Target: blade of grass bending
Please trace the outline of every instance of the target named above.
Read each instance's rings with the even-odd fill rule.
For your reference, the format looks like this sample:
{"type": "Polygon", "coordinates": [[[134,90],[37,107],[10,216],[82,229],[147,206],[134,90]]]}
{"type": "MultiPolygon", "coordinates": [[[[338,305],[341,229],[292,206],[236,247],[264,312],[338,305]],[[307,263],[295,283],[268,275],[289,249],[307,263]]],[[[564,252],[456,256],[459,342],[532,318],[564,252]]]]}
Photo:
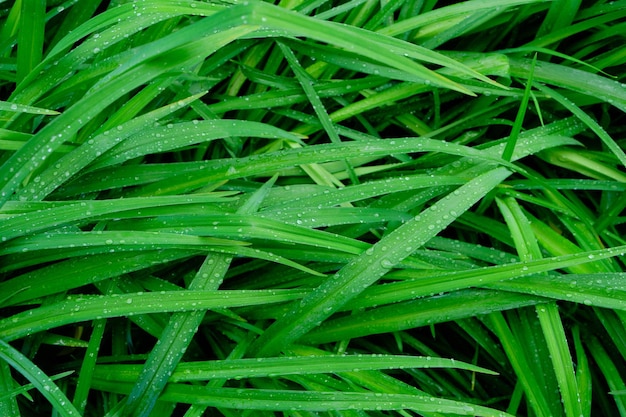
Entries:
{"type": "MultiPolygon", "coordinates": [[[[360,253],[367,244],[361,241],[326,231],[303,227],[299,224],[293,225],[281,220],[274,220],[260,216],[244,215],[220,215],[216,216],[181,216],[177,218],[164,218],[163,223],[159,224],[151,219],[137,220],[141,228],[151,230],[175,232],[185,227],[188,233],[201,235],[222,236],[230,238],[235,236],[239,239],[281,242],[298,245],[320,247],[336,251],[356,254],[360,253]]],[[[243,246],[238,246],[235,251],[246,250],[243,246]]],[[[223,247],[218,250],[223,251],[227,247],[223,247]]]]}
{"type": "MultiPolygon", "coordinates": [[[[71,257],[72,253],[68,251],[80,245],[79,253],[85,253],[84,248],[92,248],[88,255],[93,255],[115,251],[138,251],[156,249],[175,249],[192,248],[196,250],[205,250],[212,245],[223,247],[233,245],[245,245],[249,243],[232,241],[225,239],[215,239],[208,237],[184,235],[173,233],[154,233],[135,230],[131,231],[111,232],[47,233],[19,238],[10,242],[0,250],[0,256],[22,252],[55,249],[65,249],[64,253],[57,254],[59,260],[71,257]]],[[[36,265],[37,259],[30,259],[24,262],[36,265]]],[[[7,268],[16,269],[13,264],[7,268]]],[[[53,253],[46,256],[55,256],[53,253]]]]}
{"type": "Polygon", "coordinates": [[[9,306],[71,289],[80,287],[127,273],[147,268],[162,263],[188,258],[206,252],[186,250],[154,250],[137,253],[111,253],[94,256],[85,256],[51,264],[18,276],[10,280],[0,283],[0,294],[14,294],[3,302],[3,306],[9,306]],[[77,271],[69,276],[68,271],[77,271]]]}
{"type": "Polygon", "coordinates": [[[626,291],[621,289],[621,284],[626,278],[626,273],[593,273],[591,274],[533,275],[495,283],[487,285],[488,288],[552,298],[558,300],[609,309],[626,311],[626,291]]]}
{"type": "MultiPolygon", "coordinates": [[[[623,88],[620,82],[586,71],[567,66],[538,61],[535,66],[534,77],[537,83],[544,83],[557,86],[589,96],[595,99],[599,99],[616,107],[623,111],[626,111],[626,88],[623,88]]],[[[530,60],[509,57],[510,67],[510,75],[516,77],[525,78],[528,74],[529,68],[531,64],[530,60]]]]}
{"type": "Polygon", "coordinates": [[[53,381],[38,367],[25,356],[0,338],[0,358],[8,363],[35,386],[40,392],[50,403],[59,415],[65,417],[75,417],[80,415],[80,414],[65,395],[53,381]]]}
{"type": "Polygon", "coordinates": [[[416,39],[422,47],[432,49],[436,49],[447,42],[475,29],[495,18],[506,11],[506,9],[496,7],[488,10],[476,12],[462,18],[457,24],[434,33],[425,39],[421,38],[416,39]]]}
{"type": "Polygon", "coordinates": [[[542,258],[539,246],[530,224],[521,207],[514,198],[509,197],[504,199],[496,198],[496,202],[504,219],[509,229],[517,251],[521,261],[530,261],[542,258]]]}
{"type": "Polygon", "coordinates": [[[547,86],[534,82],[533,86],[554,99],[570,111],[593,131],[602,141],[607,147],[619,160],[626,168],[626,154],[622,149],[600,125],[571,101],[547,86]]]}
{"type": "MultiPolygon", "coordinates": [[[[281,43],[300,53],[325,63],[334,65],[346,70],[351,70],[362,73],[376,75],[370,82],[376,82],[380,76],[380,81],[387,79],[392,79],[419,83],[423,83],[423,78],[414,75],[376,62],[359,54],[331,46],[311,43],[296,39],[281,39],[281,43]]],[[[350,90],[359,91],[364,88],[359,88],[358,81],[364,81],[357,78],[349,79],[350,90]]]]}
{"type": "Polygon", "coordinates": [[[79,172],[97,158],[125,139],[172,113],[186,106],[201,97],[205,93],[200,93],[167,105],[137,117],[119,126],[122,130],[113,135],[108,131],[97,134],[72,152],[56,162],[54,167],[49,167],[32,180],[31,186],[19,193],[20,199],[34,199],[34,195],[42,199],[73,175],[79,172]]]}
{"type": "MultiPolygon", "coordinates": [[[[484,368],[452,359],[432,357],[391,355],[372,355],[360,354],[358,355],[306,355],[269,358],[245,359],[231,359],[212,361],[203,361],[184,363],[179,364],[170,377],[170,382],[199,381],[208,381],[216,378],[233,379],[267,377],[279,377],[285,375],[294,375],[347,372],[355,372],[368,370],[428,368],[443,368],[460,369],[492,375],[497,375],[497,373],[484,368]]],[[[107,380],[111,382],[134,382],[141,370],[141,365],[129,364],[103,364],[96,366],[94,373],[94,379],[107,380]]]]}
{"type": "Polygon", "coordinates": [[[339,341],[344,338],[350,339],[411,329],[446,322],[460,320],[490,313],[496,311],[501,311],[535,305],[546,301],[539,297],[505,292],[470,289],[457,291],[440,296],[423,298],[380,306],[350,315],[329,320],[301,338],[299,342],[310,344],[320,344],[339,341]]]}
{"type": "Polygon", "coordinates": [[[517,52],[536,53],[544,55],[548,55],[560,58],[564,61],[570,61],[577,64],[582,67],[585,67],[589,69],[593,72],[597,72],[601,73],[606,76],[610,76],[611,75],[603,71],[599,68],[589,63],[566,54],[561,53],[553,50],[541,47],[525,46],[520,47],[507,49],[502,49],[497,52],[504,54],[516,54],[517,52]]]}
{"type": "MultiPolygon", "coordinates": [[[[68,74],[80,68],[87,60],[92,59],[94,55],[111,47],[118,46],[143,28],[151,26],[159,22],[175,16],[187,13],[208,16],[222,10],[224,6],[212,5],[207,3],[172,1],[166,3],[162,1],[143,1],[142,6],[142,13],[137,13],[137,5],[129,3],[119,5],[111,8],[93,17],[61,39],[35,70],[30,73],[24,83],[19,84],[12,95],[18,102],[28,104],[32,103],[62,82],[68,74]],[[61,53],[68,50],[76,43],[80,44],[62,56],[61,53]],[[189,3],[195,3],[192,8],[189,3]],[[93,34],[98,36],[87,37],[93,34]]],[[[150,47],[155,43],[149,41],[150,47]]],[[[197,35],[191,39],[198,39],[197,35]]],[[[156,52],[153,47],[151,53],[156,52]]]]}
{"type": "Polygon", "coordinates": [[[344,267],[333,277],[326,281],[312,293],[294,306],[287,314],[269,327],[251,347],[250,354],[260,356],[270,356],[274,355],[318,325],[342,306],[375,282],[397,264],[445,228],[459,216],[511,174],[506,168],[497,168],[470,181],[382,239],[344,267]]]}
{"type": "Polygon", "coordinates": [[[457,61],[448,58],[436,52],[400,40],[350,26],[309,18],[263,2],[250,3],[254,8],[255,23],[260,24],[269,29],[281,30],[293,36],[304,36],[343,48],[392,67],[420,77],[436,85],[466,94],[473,95],[469,90],[441,75],[408,58],[409,57],[452,67],[487,82],[493,82],[488,78],[466,67],[457,61]],[[353,38],[362,39],[362,42],[354,43],[353,38]]]}
{"type": "MultiPolygon", "coordinates": [[[[340,410],[414,410],[421,414],[434,412],[446,415],[461,415],[481,417],[514,417],[507,413],[482,406],[444,399],[435,398],[427,395],[415,395],[366,392],[306,391],[263,389],[220,388],[182,384],[169,384],[160,398],[164,401],[240,410],[259,410],[295,412],[300,411],[320,411],[324,412],[340,410]]],[[[97,389],[124,394],[129,390],[131,384],[102,382],[97,389]]]]}
{"type": "Polygon", "coordinates": [[[537,56],[535,53],[528,76],[524,92],[513,126],[502,155],[502,158],[507,161],[511,161],[522,127],[522,126],[527,109],[529,100],[531,93],[531,88],[533,81],[533,75],[537,56]]]}
{"type": "MultiPolygon", "coordinates": [[[[57,55],[89,35],[115,25],[121,21],[139,17],[136,12],[137,5],[128,3],[124,3],[110,8],[86,21],[78,27],[67,34],[54,48],[46,59],[50,59],[57,55]]],[[[144,0],[142,3],[142,13],[150,16],[155,24],[155,18],[162,20],[179,15],[188,14],[202,16],[208,16],[226,8],[221,4],[215,4],[196,1],[191,2],[178,0],[165,1],[155,0],[144,0]]],[[[136,31],[142,30],[139,26],[136,31]]]]}
{"type": "MultiPolygon", "coordinates": [[[[408,300],[419,297],[462,289],[474,286],[497,286],[502,285],[503,290],[516,289],[515,281],[505,282],[505,281],[563,268],[572,268],[579,265],[584,265],[601,259],[623,255],[626,251],[626,245],[613,248],[585,252],[569,253],[565,255],[525,262],[506,263],[499,265],[474,269],[441,273],[425,276],[420,271],[414,276],[410,270],[396,271],[390,273],[391,277],[400,277],[402,281],[390,283],[367,290],[367,297],[362,297],[349,303],[349,308],[354,309],[408,300]]],[[[556,285],[554,291],[544,289],[539,295],[558,298],[557,291],[566,293],[566,279],[557,278],[551,284],[556,285]],[[564,288],[559,291],[558,287],[564,288]]],[[[624,302],[618,298],[608,305],[624,307],[624,302]]],[[[592,304],[596,299],[592,293],[592,298],[583,304],[592,304]]],[[[600,286],[593,291],[602,292],[607,288],[600,286]]],[[[535,285],[531,277],[526,278],[535,285]]],[[[604,297],[605,302],[612,302],[608,299],[604,297]]],[[[596,300],[603,300],[600,296],[596,300]]],[[[575,291],[570,292],[577,296],[575,291]]],[[[530,292],[519,290],[515,290],[521,292],[530,292]]],[[[581,293],[585,291],[584,287],[581,293]]]]}
{"type": "MultiPolygon", "coordinates": [[[[444,7],[437,8],[437,9],[401,20],[391,25],[380,29],[378,32],[391,36],[396,36],[406,32],[412,31],[429,24],[440,24],[443,22],[450,22],[448,25],[456,24],[458,17],[463,17],[469,14],[477,13],[494,8],[494,3],[490,0],[475,0],[457,3],[444,7]]],[[[545,2],[547,0],[499,0],[496,6],[505,9],[517,6],[528,4],[545,2]]]]}
{"type": "MultiPolygon", "coordinates": [[[[209,181],[230,179],[271,173],[297,165],[335,161],[361,154],[372,157],[414,152],[426,152],[430,151],[467,156],[476,160],[486,160],[516,169],[513,165],[509,164],[497,155],[448,142],[422,138],[398,138],[400,139],[342,142],[338,144],[330,143],[239,158],[221,159],[195,163],[171,163],[166,166],[154,164],[143,165],[140,172],[131,166],[133,178],[145,175],[153,169],[157,171],[167,169],[167,175],[144,182],[153,182],[135,190],[135,195],[157,195],[168,192],[179,181],[183,181],[186,187],[205,185],[209,181]],[[174,172],[170,169],[174,166],[178,166],[174,172]]],[[[116,167],[115,172],[91,174],[77,180],[75,190],[71,190],[72,195],[86,192],[94,187],[100,189],[103,177],[129,176],[124,170],[128,167],[116,167]]],[[[75,184],[70,184],[68,188],[74,188],[75,184]]]]}
{"type": "MultiPolygon", "coordinates": [[[[528,216],[535,235],[543,248],[553,255],[564,255],[569,254],[582,253],[583,249],[561,234],[556,231],[549,225],[529,214],[528,216]]],[[[578,273],[604,273],[610,271],[602,262],[587,262],[580,265],[573,265],[569,267],[569,272],[578,273]]],[[[589,260],[593,260],[596,255],[589,253],[589,260]]]]}
{"type": "Polygon", "coordinates": [[[193,121],[146,128],[127,138],[128,140],[118,144],[88,168],[93,170],[112,165],[120,164],[130,159],[151,154],[165,152],[214,140],[236,136],[244,136],[264,138],[281,139],[296,142],[300,141],[300,137],[276,127],[266,124],[241,120],[219,119],[221,120],[193,121]]]}
{"type": "Polygon", "coordinates": [[[0,111],[16,112],[25,113],[47,115],[57,115],[61,113],[53,110],[30,106],[4,101],[0,101],[0,111]]]}
{"type": "Polygon", "coordinates": [[[94,116],[127,92],[170,70],[177,70],[182,67],[196,63],[224,45],[253,29],[247,26],[229,27],[233,25],[232,18],[215,24],[214,29],[227,28],[221,32],[204,37],[169,51],[168,65],[164,65],[160,55],[143,62],[105,84],[98,90],[88,94],[37,133],[19,151],[14,153],[4,164],[1,168],[7,173],[0,178],[0,204],[5,203],[20,186],[21,181],[25,179],[31,172],[40,167],[50,154],[63,143],[60,137],[68,137],[77,132],[85,121],[94,116]]]}
{"type": "Polygon", "coordinates": [[[293,290],[225,290],[219,291],[179,290],[175,291],[118,294],[109,296],[82,296],[70,297],[60,302],[32,309],[0,320],[0,337],[7,341],[16,340],[34,333],[74,323],[95,319],[162,312],[193,312],[201,310],[217,309],[221,307],[242,307],[256,305],[287,302],[302,298],[309,291],[293,290]]]}
{"type": "MultiPolygon", "coordinates": [[[[205,311],[199,310],[190,312],[174,313],[159,339],[159,343],[153,349],[145,363],[142,371],[127,399],[124,407],[121,412],[121,416],[146,417],[150,414],[169,379],[187,349],[199,327],[205,315],[205,311]]],[[[189,290],[217,290],[230,266],[231,259],[228,255],[214,254],[209,254],[193,280],[189,285],[189,290]]],[[[256,212],[277,178],[276,174],[254,193],[240,208],[238,212],[247,214],[256,212]]]]}
{"type": "Polygon", "coordinates": [[[222,193],[191,196],[144,197],[140,198],[127,198],[116,200],[99,200],[70,202],[62,205],[51,204],[47,207],[40,207],[40,210],[28,211],[6,218],[0,224],[0,234],[2,242],[6,242],[14,238],[47,230],[93,218],[131,210],[146,209],[150,207],[163,207],[199,203],[224,202],[222,193]]]}

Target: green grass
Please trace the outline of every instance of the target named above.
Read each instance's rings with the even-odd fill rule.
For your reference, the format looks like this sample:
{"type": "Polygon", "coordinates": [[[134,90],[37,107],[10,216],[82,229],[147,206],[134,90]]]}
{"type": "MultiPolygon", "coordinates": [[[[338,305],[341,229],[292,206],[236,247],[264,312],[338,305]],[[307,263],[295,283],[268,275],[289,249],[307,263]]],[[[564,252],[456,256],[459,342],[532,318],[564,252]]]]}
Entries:
{"type": "Polygon", "coordinates": [[[626,1],[519,0],[446,2],[431,0],[283,0],[279,4],[257,1],[140,0],[80,1],[17,0],[0,5],[0,416],[275,416],[303,417],[426,416],[626,416],[626,152],[626,1]]]}

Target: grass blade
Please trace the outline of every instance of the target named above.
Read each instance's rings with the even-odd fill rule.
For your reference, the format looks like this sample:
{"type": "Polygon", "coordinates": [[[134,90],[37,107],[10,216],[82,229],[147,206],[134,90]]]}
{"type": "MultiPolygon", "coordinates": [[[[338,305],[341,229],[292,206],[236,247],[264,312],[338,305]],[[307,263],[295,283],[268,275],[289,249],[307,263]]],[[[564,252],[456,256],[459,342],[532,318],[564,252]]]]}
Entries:
{"type": "Polygon", "coordinates": [[[39,391],[53,406],[60,416],[66,417],[77,416],[79,413],[68,399],[54,382],[39,368],[21,353],[0,338],[0,358],[11,366],[32,383],[39,391]]]}
{"type": "MultiPolygon", "coordinates": [[[[226,388],[216,388],[178,384],[170,384],[161,398],[165,401],[200,404],[205,406],[229,408],[240,410],[273,410],[291,412],[305,411],[364,410],[397,410],[408,409],[423,413],[441,412],[450,414],[489,417],[510,417],[509,414],[476,405],[471,405],[449,400],[399,394],[364,393],[352,392],[330,392],[262,390],[226,388]]],[[[128,384],[100,384],[98,388],[113,392],[124,393],[128,390],[128,384]]]]}
{"type": "Polygon", "coordinates": [[[45,0],[21,1],[21,8],[18,38],[17,71],[18,83],[26,77],[39,63],[42,60],[45,28],[45,14],[46,4],[45,0]]]}
{"type": "Polygon", "coordinates": [[[573,361],[569,349],[567,340],[561,319],[557,307],[555,303],[547,303],[538,307],[539,319],[545,336],[553,367],[559,386],[564,405],[566,415],[571,417],[583,415],[579,388],[573,366],[573,361]]]}
{"type": "Polygon", "coordinates": [[[344,304],[377,280],[391,268],[446,227],[451,222],[475,203],[511,173],[502,168],[491,171],[461,187],[456,195],[463,195],[464,199],[444,199],[436,208],[432,207],[387,236],[337,273],[333,279],[328,281],[297,305],[283,318],[272,325],[255,343],[251,348],[252,353],[259,356],[267,356],[275,354],[316,326],[344,304]]]}
{"type": "Polygon", "coordinates": [[[504,160],[510,161],[513,155],[518,138],[521,131],[524,118],[527,108],[531,93],[531,86],[532,86],[534,70],[536,61],[536,55],[531,66],[524,92],[512,129],[502,156],[504,160]]]}

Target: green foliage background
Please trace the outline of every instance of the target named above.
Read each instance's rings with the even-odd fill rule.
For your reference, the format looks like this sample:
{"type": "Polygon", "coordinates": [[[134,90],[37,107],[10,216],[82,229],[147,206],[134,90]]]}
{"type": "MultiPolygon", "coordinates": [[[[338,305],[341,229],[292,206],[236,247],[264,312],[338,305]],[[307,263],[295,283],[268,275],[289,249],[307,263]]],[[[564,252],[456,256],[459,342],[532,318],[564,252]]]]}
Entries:
{"type": "Polygon", "coordinates": [[[284,0],[277,4],[257,1],[134,0],[18,0],[0,4],[0,415],[5,416],[414,416],[626,416],[626,294],[625,251],[626,1],[512,0],[448,2],[433,0],[284,0]]]}

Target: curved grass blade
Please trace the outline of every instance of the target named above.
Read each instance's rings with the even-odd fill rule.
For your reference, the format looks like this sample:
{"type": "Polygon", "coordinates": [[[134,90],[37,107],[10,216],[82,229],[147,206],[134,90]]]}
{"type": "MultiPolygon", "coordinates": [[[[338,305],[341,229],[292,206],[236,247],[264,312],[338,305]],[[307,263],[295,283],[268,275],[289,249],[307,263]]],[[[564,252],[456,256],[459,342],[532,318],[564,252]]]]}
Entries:
{"type": "Polygon", "coordinates": [[[160,126],[142,130],[116,146],[89,168],[93,170],[112,165],[120,164],[131,159],[151,154],[165,152],[218,139],[239,136],[279,139],[300,142],[301,137],[270,125],[251,121],[222,119],[224,120],[194,121],[160,126]]]}
{"type": "MultiPolygon", "coordinates": [[[[0,178],[0,203],[5,203],[20,186],[21,181],[25,179],[29,174],[39,168],[52,152],[62,144],[61,138],[71,136],[79,130],[85,122],[96,115],[124,94],[166,72],[197,63],[203,58],[242,35],[252,30],[246,26],[231,28],[186,44],[173,51],[169,51],[168,65],[163,65],[163,61],[158,55],[130,69],[84,97],[39,131],[36,135],[5,162],[2,168],[6,174],[0,178]]],[[[210,27],[212,23],[215,29],[227,27],[233,22],[227,19],[213,22],[209,21],[204,24],[210,27]]]]}
{"type": "Polygon", "coordinates": [[[443,175],[434,177],[430,175],[406,175],[408,176],[394,177],[383,180],[377,180],[355,185],[349,186],[339,189],[329,189],[325,187],[320,192],[310,192],[303,196],[299,195],[289,199],[289,196],[282,201],[267,207],[263,210],[263,214],[278,211],[284,212],[285,209],[289,209],[296,201],[303,207],[331,207],[345,203],[350,203],[388,194],[409,190],[413,190],[435,186],[456,185],[461,185],[467,182],[467,179],[461,176],[453,176],[443,175]]]}
{"type": "Polygon", "coordinates": [[[116,131],[112,132],[107,130],[96,135],[67,155],[56,162],[53,167],[49,167],[35,177],[28,188],[18,194],[21,200],[37,200],[42,199],[74,175],[119,143],[134,134],[144,129],[175,111],[179,110],[201,97],[203,93],[189,97],[134,118],[123,124],[116,126],[116,131]]]}
{"type": "Polygon", "coordinates": [[[53,110],[45,109],[37,107],[30,106],[4,101],[0,101],[0,111],[14,112],[23,113],[37,114],[44,115],[57,115],[61,113],[53,110]]]}
{"type": "MultiPolygon", "coordinates": [[[[535,66],[533,77],[536,82],[532,85],[537,89],[551,95],[543,86],[544,90],[540,89],[541,83],[545,83],[567,89],[581,94],[599,99],[614,106],[626,113],[626,88],[619,82],[602,76],[578,69],[551,63],[538,61],[535,66]]],[[[530,68],[533,60],[509,57],[511,75],[517,77],[526,78],[530,72],[530,68]]],[[[572,107],[564,105],[567,108],[572,107]]]]}
{"type": "MultiPolygon", "coordinates": [[[[6,341],[13,341],[34,333],[84,321],[131,315],[148,314],[155,312],[204,312],[205,310],[286,302],[300,298],[309,291],[295,290],[219,290],[197,290],[186,290],[107,295],[101,296],[85,295],[71,296],[60,302],[40,307],[0,320],[0,338],[6,341]]],[[[212,274],[209,279],[217,279],[212,274]]]]}
{"type": "Polygon", "coordinates": [[[132,35],[140,31],[142,27],[148,27],[162,21],[179,15],[196,13],[202,15],[208,16],[224,9],[223,6],[200,2],[145,0],[141,2],[142,8],[140,13],[137,4],[128,3],[113,7],[93,17],[61,39],[57,44],[48,54],[39,67],[34,69],[12,94],[13,98],[20,103],[29,104],[66,79],[67,75],[80,68],[82,64],[107,48],[125,41],[132,35]],[[73,45],[80,42],[78,46],[59,58],[61,54],[66,52],[73,45]],[[54,65],[55,59],[59,61],[54,65]],[[40,74],[43,69],[47,71],[40,74]]]}
{"type": "Polygon", "coordinates": [[[93,256],[80,257],[47,265],[33,271],[25,273],[7,281],[0,283],[0,294],[12,294],[8,299],[3,301],[3,306],[8,306],[69,290],[108,279],[127,273],[140,270],[157,265],[187,258],[204,253],[201,251],[196,252],[185,249],[161,251],[157,250],[136,253],[110,253],[93,256]],[[69,276],[68,271],[73,271],[69,276]],[[102,268],[104,264],[108,268],[102,268]]]}
{"type": "MultiPolygon", "coordinates": [[[[315,345],[368,336],[395,332],[473,317],[494,312],[530,306],[545,302],[542,297],[495,291],[465,289],[443,295],[384,305],[362,312],[356,312],[349,316],[328,320],[301,338],[299,342],[315,345]]],[[[369,294],[365,293],[362,297],[367,300],[369,294]]]]}
{"type": "MultiPolygon", "coordinates": [[[[392,36],[396,36],[406,32],[410,32],[429,24],[443,24],[449,26],[455,25],[459,19],[469,15],[494,8],[494,3],[489,0],[474,0],[454,4],[404,19],[381,29],[377,32],[392,36]]],[[[546,2],[546,0],[502,0],[498,2],[498,7],[503,9],[527,4],[540,3],[546,2]]]]}
{"type": "Polygon", "coordinates": [[[142,166],[139,171],[135,168],[120,167],[111,172],[97,172],[80,179],[74,184],[69,184],[67,189],[61,189],[58,197],[102,190],[101,181],[103,177],[109,181],[121,177],[139,178],[140,183],[153,182],[137,190],[135,195],[160,195],[172,192],[179,192],[179,188],[194,189],[213,181],[241,178],[257,175],[271,175],[283,169],[304,164],[319,163],[348,159],[357,155],[366,155],[373,158],[401,153],[422,152],[439,152],[474,158],[474,160],[484,160],[510,167],[515,170],[515,166],[501,159],[498,154],[483,151],[451,143],[425,138],[402,138],[386,140],[366,140],[355,142],[343,142],[339,144],[324,144],[295,149],[284,150],[241,158],[232,158],[193,163],[173,163],[165,165],[152,164],[142,166]],[[144,176],[150,179],[141,180],[144,176]]]}
{"type": "MultiPolygon", "coordinates": [[[[346,305],[346,309],[354,309],[397,302],[466,288],[496,285],[503,285],[503,290],[508,290],[507,285],[515,288],[514,279],[527,279],[534,283],[536,279],[529,276],[536,274],[583,265],[590,264],[595,261],[622,255],[626,252],[626,246],[618,246],[601,250],[571,253],[564,255],[530,261],[510,263],[461,271],[442,272],[426,276],[421,272],[414,273],[409,270],[389,272],[391,277],[396,276],[404,280],[373,288],[368,290],[364,297],[353,301],[346,305]]],[[[596,302],[603,304],[608,303],[613,306],[623,306],[620,292],[612,301],[609,293],[607,298],[594,297],[594,292],[605,292],[616,282],[612,280],[594,286],[590,284],[581,284],[580,292],[574,287],[568,292],[566,286],[567,278],[551,277],[545,277],[548,283],[554,283],[556,291],[551,292],[538,286],[539,294],[549,297],[564,293],[576,297],[582,298],[583,304],[590,304],[596,302]],[[590,286],[590,299],[580,297],[590,286]]]]}
{"type": "Polygon", "coordinates": [[[488,82],[492,81],[478,73],[470,70],[458,62],[432,51],[392,38],[367,31],[351,26],[313,19],[261,2],[254,2],[254,7],[259,16],[257,22],[269,29],[277,29],[294,36],[304,36],[343,48],[382,63],[391,67],[416,75],[436,85],[461,92],[466,94],[473,95],[469,90],[433,71],[405,57],[403,53],[414,58],[447,66],[452,66],[461,70],[470,72],[473,76],[488,82]],[[355,37],[361,39],[363,43],[354,43],[349,40],[355,37]]]}
{"type": "MultiPolygon", "coordinates": [[[[626,167],[626,154],[622,149],[600,125],[573,103],[554,90],[538,83],[533,83],[534,87],[545,93],[557,101],[571,112],[591,129],[602,141],[605,145],[618,159],[622,164],[622,165],[626,167]]],[[[626,111],[626,88],[621,89],[625,91],[622,99],[624,104],[623,111],[626,111]]]]}
{"type": "MultiPolygon", "coordinates": [[[[493,375],[497,374],[487,369],[451,359],[440,358],[391,355],[359,355],[289,356],[273,358],[249,359],[233,359],[213,361],[204,361],[181,363],[176,367],[169,380],[171,382],[197,381],[210,380],[215,378],[234,379],[268,377],[274,378],[289,375],[299,375],[323,373],[356,372],[370,370],[426,368],[452,368],[478,372],[493,375]]],[[[93,378],[110,381],[116,381],[122,383],[135,381],[141,369],[141,365],[111,365],[104,364],[96,366],[93,378]]]]}
{"type": "MultiPolygon", "coordinates": [[[[186,196],[182,198],[178,196],[144,198],[127,198],[119,200],[98,200],[74,202],[67,202],[60,205],[52,203],[47,208],[43,207],[33,212],[27,211],[4,219],[0,227],[0,236],[2,236],[2,242],[6,242],[16,237],[47,230],[82,221],[125,211],[146,209],[150,207],[160,207],[225,201],[221,195],[217,194],[186,196]]],[[[225,193],[230,196],[233,193],[225,193]]]]}
{"type": "Polygon", "coordinates": [[[609,309],[626,311],[626,292],[622,289],[620,284],[626,277],[625,273],[593,273],[591,274],[578,274],[535,276],[522,277],[511,280],[489,284],[488,287],[505,291],[517,292],[551,298],[558,300],[578,303],[583,305],[601,307],[609,309]]]}
{"type": "Polygon", "coordinates": [[[0,337],[0,358],[8,363],[23,376],[30,381],[51,404],[59,415],[65,417],[77,417],[79,413],[69,400],[52,380],[39,368],[25,356],[2,339],[0,337]]]}
{"type": "Polygon", "coordinates": [[[376,244],[341,269],[335,276],[324,283],[294,307],[283,317],[270,326],[251,347],[251,355],[268,356],[274,355],[318,325],[347,302],[375,282],[397,264],[437,234],[484,196],[488,192],[511,174],[504,168],[497,168],[469,182],[382,239],[376,244]]]}
{"type": "Polygon", "coordinates": [[[201,236],[184,235],[179,233],[170,233],[148,232],[135,230],[129,231],[64,232],[39,234],[15,239],[6,245],[0,248],[0,256],[15,253],[31,252],[36,250],[69,249],[78,247],[82,249],[93,248],[92,254],[116,252],[127,250],[174,249],[190,248],[203,250],[213,245],[222,247],[232,245],[245,245],[249,243],[201,236]]]}
{"type": "MultiPolygon", "coordinates": [[[[217,388],[177,384],[170,384],[165,390],[160,400],[174,402],[244,410],[260,410],[294,412],[318,411],[323,412],[339,410],[413,410],[419,413],[438,413],[486,417],[514,417],[507,413],[481,406],[428,396],[366,392],[327,392],[257,389],[217,388]]],[[[97,389],[124,394],[128,392],[131,384],[99,383],[97,389]]]]}

